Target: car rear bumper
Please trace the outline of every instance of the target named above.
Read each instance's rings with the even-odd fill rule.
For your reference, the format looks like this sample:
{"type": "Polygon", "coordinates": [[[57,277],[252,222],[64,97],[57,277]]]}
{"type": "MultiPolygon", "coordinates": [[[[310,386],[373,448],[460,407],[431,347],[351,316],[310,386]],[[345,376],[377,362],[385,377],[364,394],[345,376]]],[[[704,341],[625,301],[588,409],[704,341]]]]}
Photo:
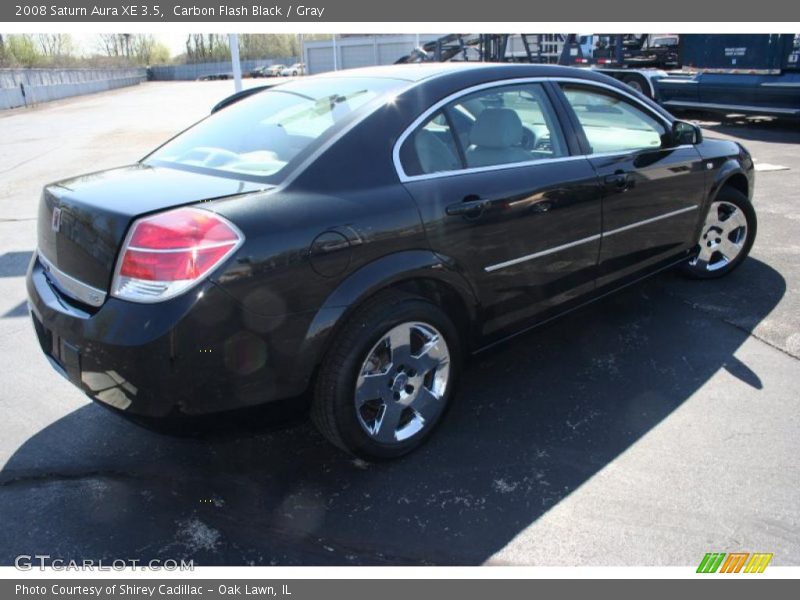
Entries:
{"type": "Polygon", "coordinates": [[[245,310],[238,301],[209,281],[178,297],[156,304],[137,304],[110,297],[97,309],[72,303],[52,285],[36,254],[27,272],[27,288],[31,315],[41,348],[56,370],[93,399],[131,416],[153,418],[207,415],[297,397],[307,388],[314,365],[298,359],[311,316],[302,314],[277,317],[262,317],[245,310]]]}

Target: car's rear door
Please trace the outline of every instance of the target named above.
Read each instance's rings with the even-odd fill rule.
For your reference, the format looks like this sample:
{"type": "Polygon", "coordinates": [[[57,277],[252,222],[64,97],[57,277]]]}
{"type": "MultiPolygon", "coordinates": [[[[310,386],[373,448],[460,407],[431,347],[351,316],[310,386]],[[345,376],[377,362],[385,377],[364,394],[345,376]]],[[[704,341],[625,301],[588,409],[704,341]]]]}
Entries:
{"type": "Polygon", "coordinates": [[[693,246],[705,189],[705,164],[695,147],[691,144],[675,146],[671,143],[670,122],[636,99],[612,88],[586,83],[562,83],[563,98],[572,111],[576,126],[582,133],[586,152],[603,186],[603,229],[597,281],[598,288],[627,276],[634,276],[644,270],[655,268],[693,246]]]}
{"type": "Polygon", "coordinates": [[[432,249],[454,262],[473,283],[484,310],[484,335],[505,334],[544,310],[593,290],[601,224],[601,191],[595,172],[588,160],[570,148],[569,135],[565,133],[543,82],[526,81],[513,84],[492,83],[450,98],[429,110],[400,139],[396,156],[400,178],[419,206],[432,249]]]}

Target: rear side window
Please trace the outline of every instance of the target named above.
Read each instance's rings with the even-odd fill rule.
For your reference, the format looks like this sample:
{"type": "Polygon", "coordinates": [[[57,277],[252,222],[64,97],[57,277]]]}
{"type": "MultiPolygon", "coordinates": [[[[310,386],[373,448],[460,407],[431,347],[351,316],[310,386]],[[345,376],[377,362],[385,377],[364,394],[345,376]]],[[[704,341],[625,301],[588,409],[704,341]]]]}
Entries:
{"type": "Polygon", "coordinates": [[[518,164],[567,155],[566,144],[549,101],[540,84],[522,84],[487,89],[458,98],[435,113],[408,137],[401,148],[401,162],[405,173],[412,176],[454,171],[464,169],[518,164]]]}
{"type": "Polygon", "coordinates": [[[613,94],[581,86],[564,85],[563,90],[568,102],[573,109],[582,127],[593,154],[658,149],[662,146],[662,139],[666,132],[665,126],[658,120],[633,104],[613,94]]]}
{"type": "Polygon", "coordinates": [[[443,111],[439,111],[426,123],[413,133],[406,144],[409,167],[414,174],[425,174],[457,170],[463,167],[455,135],[450,124],[443,111]]]}

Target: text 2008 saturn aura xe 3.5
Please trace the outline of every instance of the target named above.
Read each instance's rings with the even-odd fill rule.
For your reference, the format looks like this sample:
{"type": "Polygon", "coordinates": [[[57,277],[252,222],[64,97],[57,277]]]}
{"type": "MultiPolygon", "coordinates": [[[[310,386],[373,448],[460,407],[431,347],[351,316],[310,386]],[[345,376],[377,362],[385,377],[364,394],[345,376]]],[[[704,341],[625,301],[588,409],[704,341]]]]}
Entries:
{"type": "Polygon", "coordinates": [[[752,159],[742,145],[704,138],[695,125],[677,120],[654,103],[608,77],[583,70],[533,65],[425,64],[355,70],[291,81],[231,102],[135,164],[46,185],[40,202],[37,251],[26,276],[31,310],[41,346],[55,367],[92,398],[140,420],[202,415],[286,399],[312,397],[311,418],[331,442],[361,457],[394,457],[415,448],[434,428],[451,398],[463,360],[470,353],[673,264],[695,279],[727,275],[747,257],[756,232],[752,159]]]}

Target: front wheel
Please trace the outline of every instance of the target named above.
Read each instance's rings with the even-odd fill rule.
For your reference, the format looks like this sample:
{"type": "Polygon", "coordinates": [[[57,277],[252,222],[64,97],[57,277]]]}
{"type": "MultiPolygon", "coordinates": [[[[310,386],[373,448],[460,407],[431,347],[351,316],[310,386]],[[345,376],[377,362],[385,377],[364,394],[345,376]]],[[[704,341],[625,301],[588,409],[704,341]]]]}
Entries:
{"type": "Polygon", "coordinates": [[[312,420],[327,439],[345,451],[360,457],[384,459],[398,457],[414,449],[424,441],[441,419],[453,393],[461,362],[460,342],[457,330],[446,314],[436,305],[420,297],[387,293],[379,296],[362,308],[345,324],[321,366],[311,412],[312,420]]]}
{"type": "Polygon", "coordinates": [[[755,210],[745,195],[730,187],[724,187],[711,203],[701,231],[696,250],[692,258],[681,266],[682,273],[692,278],[705,279],[721,277],[731,272],[746,258],[754,242],[757,228],[757,220],[755,210]]]}

